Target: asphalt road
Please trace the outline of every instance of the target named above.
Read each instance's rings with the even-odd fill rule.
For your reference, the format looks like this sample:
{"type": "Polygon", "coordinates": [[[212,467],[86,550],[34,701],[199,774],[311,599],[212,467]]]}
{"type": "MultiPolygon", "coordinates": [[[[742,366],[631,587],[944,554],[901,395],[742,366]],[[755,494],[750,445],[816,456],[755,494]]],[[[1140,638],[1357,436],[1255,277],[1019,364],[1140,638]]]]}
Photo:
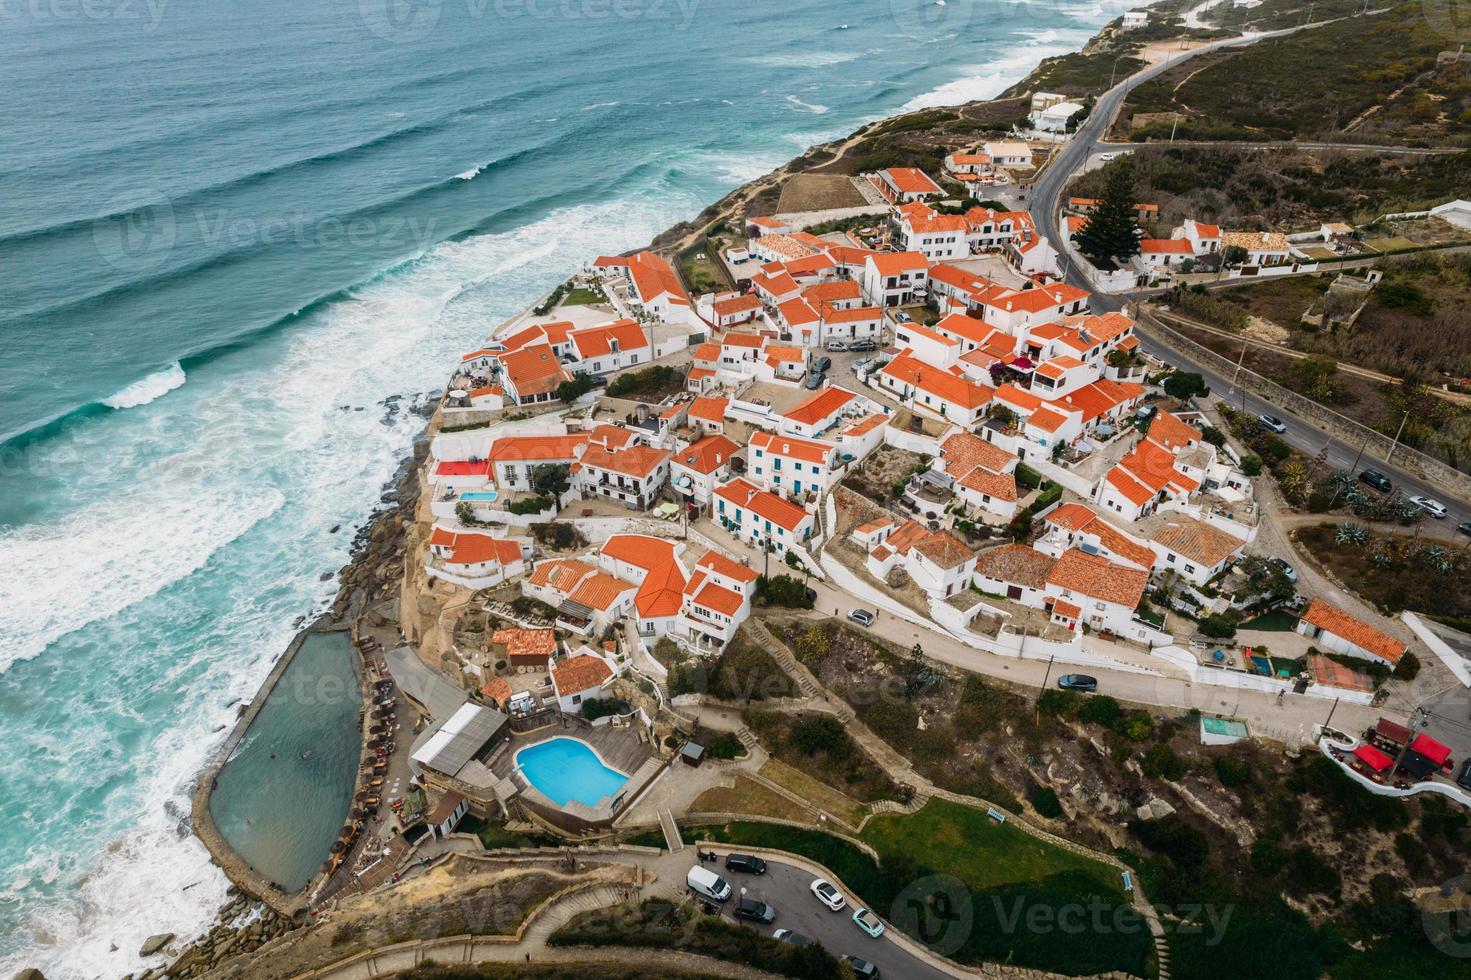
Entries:
{"type": "MultiPolygon", "coordinates": [[[[1366,455],[1360,458],[1360,447],[1333,437],[1315,425],[1254,395],[1245,395],[1221,375],[1151,341],[1141,334],[1141,347],[1168,362],[1202,374],[1214,394],[1237,409],[1243,406],[1253,414],[1269,413],[1283,421],[1287,427],[1282,439],[1313,458],[1327,446],[1327,463],[1336,469],[1350,469],[1358,459],[1358,469],[1374,468],[1388,475],[1395,488],[1408,495],[1422,495],[1441,501],[1449,510],[1445,520],[1426,519],[1451,533],[1458,522],[1471,520],[1471,504],[1405,471],[1366,455]]],[[[1169,60],[1128,77],[1102,95],[1080,129],[1033,185],[1027,207],[1039,231],[1055,243],[1066,241],[1060,230],[1060,202],[1073,175],[1104,145],[1101,141],[1120,105],[1132,89],[1182,61],[1203,53],[1309,29],[1318,25],[1309,25],[1247,37],[1232,38],[1180,53],[1169,60]]],[[[1095,313],[1122,309],[1128,297],[1102,293],[1066,258],[1066,281],[1089,292],[1095,313]]]]}
{"type": "MultiPolygon", "coordinates": [[[[748,875],[726,871],[723,866],[723,854],[727,852],[721,848],[722,861],[715,871],[730,882],[735,894],[720,913],[729,919],[742,887],[748,891],[746,896],[766,902],[776,910],[776,919],[769,925],[745,922],[768,936],[778,929],[789,929],[815,940],[835,956],[854,955],[875,964],[883,977],[901,980],[948,980],[950,974],[935,968],[892,941],[887,926],[885,934],[877,939],[869,937],[850,919],[856,907],[851,896],[843,911],[833,912],[820,903],[808,889],[815,876],[804,870],[771,860],[764,875],[748,875]]],[[[887,910],[877,910],[887,924],[887,910]]]]}

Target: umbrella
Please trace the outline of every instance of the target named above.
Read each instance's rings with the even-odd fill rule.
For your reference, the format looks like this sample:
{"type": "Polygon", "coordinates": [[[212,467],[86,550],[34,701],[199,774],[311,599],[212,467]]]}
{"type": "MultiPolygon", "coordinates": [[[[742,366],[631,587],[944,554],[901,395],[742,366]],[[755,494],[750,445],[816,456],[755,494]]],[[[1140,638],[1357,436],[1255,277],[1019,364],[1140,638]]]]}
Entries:
{"type": "Polygon", "coordinates": [[[344,850],[346,846],[344,842],[340,840],[333,842],[330,849],[332,854],[337,854],[344,850]]]}

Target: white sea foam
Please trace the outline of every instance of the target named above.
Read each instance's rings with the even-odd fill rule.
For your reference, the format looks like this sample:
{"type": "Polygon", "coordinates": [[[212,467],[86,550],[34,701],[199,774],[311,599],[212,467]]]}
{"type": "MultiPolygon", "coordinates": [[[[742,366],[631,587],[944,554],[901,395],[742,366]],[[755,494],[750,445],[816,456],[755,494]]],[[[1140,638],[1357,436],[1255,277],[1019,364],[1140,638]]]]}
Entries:
{"type": "Polygon", "coordinates": [[[619,101],[608,101],[590,104],[582,107],[582,111],[589,111],[602,108],[608,108],[615,107],[621,104],[619,101]]]}
{"type": "Polygon", "coordinates": [[[464,181],[472,180],[473,179],[492,165],[495,161],[492,160],[473,168],[467,170],[455,175],[457,179],[464,181]]]}
{"type": "Polygon", "coordinates": [[[797,110],[814,114],[824,114],[829,111],[829,107],[824,105],[806,102],[794,95],[785,96],[787,102],[791,103],[797,110]]]}
{"type": "Polygon", "coordinates": [[[102,400],[102,404],[112,409],[125,409],[145,405],[186,384],[186,374],[178,361],[159,371],[155,372],[127,386],[108,398],[102,400]]]}
{"type": "Polygon", "coordinates": [[[911,99],[902,106],[904,111],[964,104],[971,101],[991,99],[1024,76],[1042,59],[1076,49],[1078,38],[1088,36],[1088,32],[1049,30],[1030,37],[1019,46],[1015,53],[987,64],[960,68],[966,74],[911,99]]]}
{"type": "Polygon", "coordinates": [[[860,52],[822,51],[808,49],[800,52],[760,54],[738,59],[746,63],[770,67],[802,69],[816,67],[826,67],[851,62],[863,56],[860,52]]]}

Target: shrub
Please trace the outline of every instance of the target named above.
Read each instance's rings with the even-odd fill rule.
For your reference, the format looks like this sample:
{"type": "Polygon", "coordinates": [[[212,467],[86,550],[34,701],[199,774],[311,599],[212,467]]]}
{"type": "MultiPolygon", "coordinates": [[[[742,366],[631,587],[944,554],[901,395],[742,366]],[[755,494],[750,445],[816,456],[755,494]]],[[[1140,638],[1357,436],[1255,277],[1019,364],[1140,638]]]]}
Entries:
{"type": "Polygon", "coordinates": [[[1014,475],[1017,484],[1028,489],[1036,489],[1040,487],[1042,482],[1042,476],[1036,470],[1024,463],[1020,463],[1015,467],[1014,475]]]}
{"type": "Polygon", "coordinates": [[[1078,712],[1079,720],[1112,728],[1122,716],[1122,709],[1118,701],[1110,696],[1104,695],[1096,695],[1085,698],[1078,712]]]}
{"type": "Polygon", "coordinates": [[[1200,620],[1198,628],[1202,635],[1217,639],[1229,639],[1235,636],[1236,630],[1236,625],[1234,621],[1228,614],[1216,613],[1207,616],[1200,620]]]}
{"type": "Polygon", "coordinates": [[[1037,700],[1037,709],[1040,714],[1048,716],[1070,717],[1077,713],[1080,705],[1081,696],[1077,692],[1059,689],[1050,689],[1043,692],[1037,700]]]}
{"type": "Polygon", "coordinates": [[[600,699],[596,697],[582,701],[581,713],[584,718],[590,721],[603,717],[623,714],[632,709],[627,702],[617,698],[600,699]]]}
{"type": "Polygon", "coordinates": [[[793,726],[790,736],[793,746],[805,755],[812,756],[823,753],[837,759],[847,758],[852,753],[852,742],[842,725],[834,716],[816,715],[803,719],[793,726]]]}
{"type": "Polygon", "coordinates": [[[1393,676],[1406,681],[1414,680],[1419,674],[1421,667],[1421,663],[1413,651],[1406,650],[1393,669],[1393,676]]]}
{"type": "Polygon", "coordinates": [[[543,496],[534,496],[515,501],[508,505],[508,510],[513,514],[520,515],[539,514],[553,507],[553,500],[543,496]]]}
{"type": "Polygon", "coordinates": [[[1219,447],[1224,446],[1226,439],[1225,434],[1218,428],[1214,426],[1208,425],[1202,429],[1202,437],[1204,441],[1214,446],[1219,447]]]}
{"type": "Polygon", "coordinates": [[[1063,815],[1063,809],[1055,791],[1050,788],[1038,788],[1029,795],[1028,801],[1036,812],[1044,818],[1054,819],[1063,815]]]}
{"type": "Polygon", "coordinates": [[[1137,710],[1130,713],[1121,720],[1120,731],[1125,737],[1135,742],[1140,742],[1146,739],[1152,734],[1154,727],[1154,721],[1152,716],[1148,711],[1137,710]]]}
{"type": "Polygon", "coordinates": [[[1263,837],[1255,841],[1251,848],[1250,857],[1252,868],[1260,874],[1269,877],[1276,875],[1285,866],[1286,856],[1282,848],[1276,841],[1263,837]]]}
{"type": "Polygon", "coordinates": [[[807,596],[805,587],[800,580],[784,574],[771,577],[762,576],[758,578],[755,596],[758,602],[762,605],[809,609],[813,607],[813,600],[807,596]]]}
{"type": "Polygon", "coordinates": [[[1157,744],[1152,746],[1144,753],[1141,766],[1144,775],[1148,778],[1164,778],[1170,781],[1177,781],[1186,773],[1186,764],[1178,758],[1168,745],[1157,744]]]}
{"type": "Polygon", "coordinates": [[[1251,768],[1246,762],[1227,756],[1217,756],[1212,761],[1212,766],[1220,783],[1228,788],[1246,784],[1251,778],[1251,768]]]}
{"type": "Polygon", "coordinates": [[[1241,463],[1241,469],[1243,473],[1249,477],[1259,476],[1262,471],[1263,467],[1262,461],[1258,456],[1249,454],[1242,458],[1241,463]]]}
{"type": "Polygon", "coordinates": [[[739,739],[733,733],[723,733],[712,739],[706,749],[706,754],[715,759],[735,759],[743,753],[744,749],[739,739]]]}
{"type": "Polygon", "coordinates": [[[1183,401],[1195,396],[1205,396],[1209,394],[1209,388],[1200,374],[1175,371],[1164,379],[1162,386],[1170,397],[1183,401]]]}
{"type": "Polygon", "coordinates": [[[607,388],[607,395],[614,397],[638,394],[650,394],[661,390],[671,384],[675,375],[675,369],[667,365],[654,365],[641,370],[626,373],[614,379],[607,388]]]}
{"type": "Polygon", "coordinates": [[[1187,871],[1201,868],[1209,854],[1209,839],[1200,831],[1184,821],[1176,814],[1161,819],[1150,821],[1133,820],[1128,825],[1130,832],[1149,849],[1167,857],[1179,868],[1187,871]]]}

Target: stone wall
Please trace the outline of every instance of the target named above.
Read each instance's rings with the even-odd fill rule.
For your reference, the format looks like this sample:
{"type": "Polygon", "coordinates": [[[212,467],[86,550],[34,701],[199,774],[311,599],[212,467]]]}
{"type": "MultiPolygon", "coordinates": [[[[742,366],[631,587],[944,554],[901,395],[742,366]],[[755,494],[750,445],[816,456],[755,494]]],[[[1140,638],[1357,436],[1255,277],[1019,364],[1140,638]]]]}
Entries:
{"type": "Polygon", "coordinates": [[[1138,329],[1150,339],[1192,360],[1228,377],[1236,377],[1237,383],[1256,395],[1312,423],[1327,432],[1355,446],[1363,445],[1366,456],[1387,464],[1392,460],[1394,465],[1432,483],[1459,498],[1471,498],[1471,475],[1463,473],[1444,462],[1417,450],[1396,444],[1392,438],[1345,417],[1320,404],[1243,367],[1239,369],[1236,363],[1170,329],[1141,307],[1137,317],[1138,329]]]}

